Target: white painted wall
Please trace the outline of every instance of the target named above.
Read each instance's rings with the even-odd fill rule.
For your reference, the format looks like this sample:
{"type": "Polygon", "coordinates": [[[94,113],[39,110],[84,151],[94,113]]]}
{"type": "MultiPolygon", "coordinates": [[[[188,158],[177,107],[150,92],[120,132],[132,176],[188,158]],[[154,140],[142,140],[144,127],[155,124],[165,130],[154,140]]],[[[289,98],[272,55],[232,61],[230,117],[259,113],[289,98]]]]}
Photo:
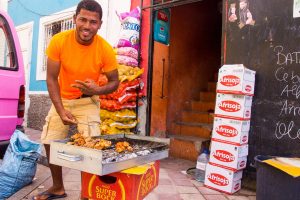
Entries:
{"type": "Polygon", "coordinates": [[[121,24],[117,15],[116,12],[120,13],[125,12],[130,12],[131,0],[109,0],[109,12],[107,22],[107,35],[106,39],[111,45],[115,45],[118,39],[119,34],[120,32],[121,24]]]}
{"type": "Polygon", "coordinates": [[[0,9],[6,11],[7,11],[8,5],[8,0],[0,0],[0,9]]]}
{"type": "Polygon", "coordinates": [[[110,1],[104,0],[97,0],[97,1],[101,6],[103,10],[103,17],[102,19],[103,23],[98,33],[100,35],[105,39],[113,46],[115,45],[118,39],[119,34],[121,26],[121,24],[116,13],[116,12],[120,13],[125,12],[130,12],[131,0],[108,0],[110,1]]]}

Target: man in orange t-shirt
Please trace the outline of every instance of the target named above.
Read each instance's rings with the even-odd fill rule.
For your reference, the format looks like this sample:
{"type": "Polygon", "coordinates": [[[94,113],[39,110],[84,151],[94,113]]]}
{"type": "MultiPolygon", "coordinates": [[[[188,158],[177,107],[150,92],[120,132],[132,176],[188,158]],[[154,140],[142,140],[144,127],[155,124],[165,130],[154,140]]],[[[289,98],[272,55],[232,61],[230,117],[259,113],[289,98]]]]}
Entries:
{"type": "MultiPolygon", "coordinates": [[[[74,18],[76,29],[63,32],[56,34],[52,39],[47,49],[47,84],[50,98],[53,104],[46,118],[46,122],[41,136],[41,140],[44,144],[47,156],[49,161],[50,146],[49,143],[53,140],[63,139],[67,137],[69,129],[69,125],[77,125],[78,131],[82,133],[86,136],[95,136],[100,135],[100,116],[99,112],[100,108],[98,96],[104,94],[110,93],[117,89],[119,84],[116,58],[112,48],[104,39],[97,35],[97,31],[101,27],[102,21],[102,8],[95,0],[83,0],[78,4],[74,18]],[[97,83],[100,73],[104,73],[108,79],[108,84],[100,87],[97,83]]],[[[53,199],[67,197],[65,191],[62,178],[62,167],[50,164],[50,168],[54,185],[46,191],[33,198],[35,199],[53,199]]]]}

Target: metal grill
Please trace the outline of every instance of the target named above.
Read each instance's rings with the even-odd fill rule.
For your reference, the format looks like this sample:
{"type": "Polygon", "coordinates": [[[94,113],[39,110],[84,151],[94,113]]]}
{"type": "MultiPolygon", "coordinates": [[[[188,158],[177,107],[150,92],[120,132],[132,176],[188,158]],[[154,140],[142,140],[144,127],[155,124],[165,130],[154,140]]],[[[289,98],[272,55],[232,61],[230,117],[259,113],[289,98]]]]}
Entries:
{"type": "Polygon", "coordinates": [[[52,37],[56,34],[63,31],[68,30],[75,28],[75,23],[74,25],[72,17],[70,17],[65,19],[50,23],[50,24],[45,25],[44,29],[45,37],[44,43],[43,50],[44,53],[42,70],[45,71],[46,71],[47,67],[47,62],[46,49],[52,37]]]}

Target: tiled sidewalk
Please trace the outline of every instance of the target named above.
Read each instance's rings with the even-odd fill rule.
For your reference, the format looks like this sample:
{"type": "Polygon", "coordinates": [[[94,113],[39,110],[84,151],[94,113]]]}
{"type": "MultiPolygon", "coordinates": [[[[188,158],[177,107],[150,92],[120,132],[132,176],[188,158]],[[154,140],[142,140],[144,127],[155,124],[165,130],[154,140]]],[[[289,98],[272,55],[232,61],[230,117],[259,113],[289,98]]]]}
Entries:
{"type": "MultiPolygon", "coordinates": [[[[172,158],[161,160],[159,179],[159,184],[144,200],[256,200],[255,192],[243,189],[233,195],[227,195],[204,187],[203,184],[193,180],[190,176],[183,173],[189,168],[195,166],[195,163],[190,161],[172,158]]],[[[50,170],[46,167],[42,165],[38,165],[38,168],[35,180],[32,184],[24,188],[8,199],[10,200],[31,199],[33,195],[35,195],[47,189],[51,185],[52,181],[50,174],[50,170]]],[[[81,190],[80,171],[64,168],[63,170],[65,187],[68,197],[63,199],[75,200],[80,199],[80,188],[81,190]]],[[[27,134],[34,140],[39,140],[40,132],[35,130],[27,129],[27,134]]]]}

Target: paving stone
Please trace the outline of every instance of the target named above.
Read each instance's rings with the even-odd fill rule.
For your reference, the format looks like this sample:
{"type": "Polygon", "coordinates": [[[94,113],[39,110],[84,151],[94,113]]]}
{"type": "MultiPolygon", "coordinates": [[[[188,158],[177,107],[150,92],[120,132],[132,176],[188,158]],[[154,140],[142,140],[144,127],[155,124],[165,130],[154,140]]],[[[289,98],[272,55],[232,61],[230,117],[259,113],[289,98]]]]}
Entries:
{"type": "Polygon", "coordinates": [[[172,185],[159,185],[159,187],[157,187],[154,189],[155,193],[160,194],[164,194],[162,193],[167,194],[177,194],[177,192],[176,188],[172,185]]]}
{"type": "Polygon", "coordinates": [[[75,200],[80,199],[81,195],[80,191],[68,191],[67,189],[66,194],[67,192],[67,197],[62,199],[66,200],[75,200]]]}
{"type": "Polygon", "coordinates": [[[44,188],[39,189],[38,187],[37,189],[39,193],[44,191],[51,187],[53,182],[51,177],[50,177],[41,184],[44,188]]]}
{"type": "Polygon", "coordinates": [[[246,196],[231,195],[226,195],[226,197],[230,200],[248,200],[250,199],[246,196]]]}
{"type": "Polygon", "coordinates": [[[159,179],[171,179],[169,175],[167,174],[159,174],[159,179]]]}
{"type": "Polygon", "coordinates": [[[179,194],[169,194],[161,193],[163,194],[158,194],[158,200],[181,200],[181,199],[179,194]]]}
{"type": "Polygon", "coordinates": [[[70,175],[74,175],[81,176],[81,172],[78,170],[71,169],[68,173],[70,175]]]}
{"type": "Polygon", "coordinates": [[[64,184],[65,190],[76,191],[77,189],[77,191],[79,190],[80,192],[81,188],[81,181],[64,181],[64,184]]]}
{"type": "Polygon", "coordinates": [[[63,176],[63,180],[66,181],[81,181],[81,176],[80,175],[72,174],[67,174],[63,176]]]}
{"type": "Polygon", "coordinates": [[[194,186],[192,182],[190,181],[192,180],[182,179],[172,179],[172,180],[176,186],[194,186]]]}
{"type": "Polygon", "coordinates": [[[169,172],[168,175],[173,179],[188,179],[188,177],[184,174],[183,174],[180,172],[169,172]]]}
{"type": "Polygon", "coordinates": [[[168,170],[164,168],[160,168],[160,169],[159,173],[162,174],[167,174],[168,172],[168,170]]]}
{"type": "Polygon", "coordinates": [[[245,196],[243,195],[247,195],[249,196],[252,195],[250,196],[256,195],[256,192],[254,191],[249,190],[245,189],[242,189],[238,191],[237,194],[245,196]]]}
{"type": "Polygon", "coordinates": [[[204,185],[204,183],[194,180],[190,180],[192,184],[193,184],[197,187],[203,187],[204,185]]]}
{"type": "Polygon", "coordinates": [[[159,185],[173,185],[172,181],[169,179],[164,179],[166,178],[162,179],[160,177],[159,181],[159,185]]]}
{"type": "Polygon", "coordinates": [[[199,194],[199,190],[198,192],[197,188],[188,186],[176,186],[177,191],[181,194],[186,194],[190,193],[195,194],[199,194]]]}
{"type": "Polygon", "coordinates": [[[203,187],[198,187],[198,189],[202,195],[208,195],[221,194],[221,193],[215,190],[209,189],[211,188],[203,187]]]}
{"type": "Polygon", "coordinates": [[[159,200],[159,198],[157,194],[153,192],[149,193],[143,200],[159,200]]]}
{"type": "Polygon", "coordinates": [[[208,200],[228,200],[225,196],[221,195],[204,195],[205,199],[208,200]]]}
{"type": "Polygon", "coordinates": [[[205,198],[200,194],[180,194],[180,198],[183,200],[205,200],[205,198]]]}
{"type": "Polygon", "coordinates": [[[72,169],[64,167],[62,167],[62,170],[63,176],[67,174],[69,174],[70,171],[72,171],[72,169]]]}

